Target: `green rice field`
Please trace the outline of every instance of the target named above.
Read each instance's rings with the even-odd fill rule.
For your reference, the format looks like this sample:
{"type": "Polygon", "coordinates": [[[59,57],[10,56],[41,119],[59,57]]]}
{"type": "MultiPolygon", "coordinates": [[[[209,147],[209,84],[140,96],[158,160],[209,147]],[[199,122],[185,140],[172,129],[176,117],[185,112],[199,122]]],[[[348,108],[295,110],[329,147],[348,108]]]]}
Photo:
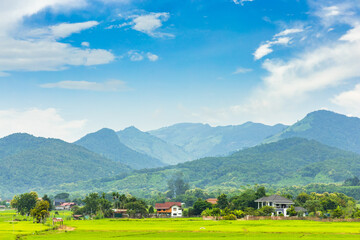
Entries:
{"type": "Polygon", "coordinates": [[[199,218],[181,219],[142,219],[138,220],[132,219],[112,219],[90,220],[65,220],[66,229],[60,230],[51,230],[51,225],[34,224],[30,221],[20,221],[13,225],[9,217],[15,213],[0,213],[0,239],[16,239],[16,235],[21,239],[115,239],[209,239],[277,239],[360,239],[360,222],[320,222],[301,220],[269,220],[247,221],[240,220],[234,221],[205,221],[199,218]]]}

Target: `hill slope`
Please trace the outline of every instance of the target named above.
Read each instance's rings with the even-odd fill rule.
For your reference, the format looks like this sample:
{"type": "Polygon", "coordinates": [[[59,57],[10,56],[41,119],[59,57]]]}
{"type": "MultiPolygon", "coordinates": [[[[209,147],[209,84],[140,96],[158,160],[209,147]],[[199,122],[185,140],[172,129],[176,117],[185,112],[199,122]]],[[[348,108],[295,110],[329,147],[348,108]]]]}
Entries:
{"type": "Polygon", "coordinates": [[[181,147],[195,158],[210,156],[216,156],[225,155],[235,151],[254,146],[261,143],[266,138],[280,132],[286,128],[286,126],[280,124],[273,126],[269,126],[257,123],[248,122],[241,125],[212,127],[206,124],[182,123],[156,130],[150,131],[151,134],[173,144],[177,145],[181,147]]]}
{"type": "Polygon", "coordinates": [[[135,169],[150,168],[162,166],[166,165],[158,159],[149,156],[133,150],[121,143],[115,131],[105,128],[93,133],[88,134],[79,140],[74,143],[78,145],[82,146],[109,159],[125,164],[135,169]]]}
{"type": "Polygon", "coordinates": [[[280,133],[264,141],[267,142],[272,142],[287,138],[296,137],[300,137],[309,139],[313,139],[322,143],[349,151],[360,153],[360,119],[355,117],[349,117],[329,111],[319,110],[308,114],[305,118],[284,130],[280,133]]]}
{"type": "MultiPolygon", "coordinates": [[[[238,188],[243,185],[252,184],[259,184],[263,183],[280,186],[303,185],[316,182],[323,183],[328,183],[342,181],[351,176],[360,174],[360,156],[354,153],[348,152],[324,145],[313,140],[309,140],[298,138],[291,138],[268,144],[258,146],[237,152],[227,157],[219,157],[205,158],[159,169],[143,170],[138,171],[128,176],[123,176],[116,179],[103,179],[86,182],[77,183],[77,189],[82,189],[86,192],[92,190],[98,190],[107,191],[113,189],[145,196],[151,193],[151,191],[165,191],[167,187],[167,181],[175,172],[183,172],[185,180],[189,182],[192,187],[208,188],[213,190],[231,188],[238,188]],[[98,188],[93,188],[95,182],[98,188]]],[[[62,190],[70,191],[71,187],[63,184],[62,190]]]]}
{"type": "Polygon", "coordinates": [[[129,167],[112,161],[102,157],[82,147],[59,140],[55,139],[38,138],[27,134],[14,134],[1,139],[0,140],[0,183],[1,181],[0,194],[3,196],[10,193],[17,193],[30,190],[37,187],[43,187],[65,183],[67,183],[99,177],[110,176],[130,171],[129,167]]]}
{"type": "Polygon", "coordinates": [[[193,160],[192,157],[181,148],[175,145],[166,142],[148,133],[141,131],[134,127],[130,127],[118,132],[116,132],[121,142],[130,148],[158,159],[167,164],[175,164],[193,160]]]}

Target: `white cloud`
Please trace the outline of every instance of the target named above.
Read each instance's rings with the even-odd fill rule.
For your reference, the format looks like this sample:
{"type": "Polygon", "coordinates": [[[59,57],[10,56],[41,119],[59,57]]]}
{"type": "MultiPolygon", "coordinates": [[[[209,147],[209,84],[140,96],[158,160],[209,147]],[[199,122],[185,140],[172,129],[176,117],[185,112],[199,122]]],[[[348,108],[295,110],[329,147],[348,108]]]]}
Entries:
{"type": "Polygon", "coordinates": [[[274,35],[273,39],[262,44],[257,48],[253,54],[255,60],[258,60],[269,54],[273,52],[273,48],[271,48],[275,45],[288,45],[291,41],[293,38],[287,36],[303,32],[305,30],[301,28],[289,28],[291,29],[286,29],[277,34],[274,35]]]}
{"type": "Polygon", "coordinates": [[[131,61],[142,61],[144,59],[143,55],[139,52],[134,50],[130,50],[128,53],[128,55],[131,61]]]}
{"type": "Polygon", "coordinates": [[[63,89],[80,90],[101,91],[124,91],[128,90],[128,87],[127,87],[125,82],[118,80],[111,80],[106,82],[100,83],[96,82],[84,81],[64,81],[53,83],[48,83],[40,85],[40,87],[45,88],[59,88],[63,89]]]}
{"type": "Polygon", "coordinates": [[[351,29],[344,35],[340,38],[340,40],[353,42],[355,41],[359,41],[360,39],[360,25],[357,25],[357,26],[352,29],[351,29]]]}
{"type": "Polygon", "coordinates": [[[0,1],[0,14],[2,17],[0,24],[0,72],[15,71],[48,71],[61,70],[71,65],[76,66],[84,65],[85,66],[104,64],[108,63],[114,60],[114,56],[111,52],[101,49],[85,49],[77,48],[65,43],[57,42],[56,39],[66,37],[73,33],[96,26],[98,22],[92,21],[81,23],[65,23],[40,29],[26,29],[22,24],[23,18],[37,13],[47,8],[51,8],[57,10],[69,10],[73,8],[82,7],[86,5],[86,0],[81,0],[77,1],[73,0],[54,0],[50,1],[36,0],[30,0],[26,1],[16,0],[11,1],[7,0],[0,1]]]}
{"type": "Polygon", "coordinates": [[[68,121],[61,117],[57,110],[53,108],[43,109],[34,108],[21,111],[22,110],[0,110],[0,137],[3,137],[13,133],[20,132],[28,133],[37,136],[56,138],[60,138],[69,141],[74,141],[79,137],[83,135],[83,129],[87,121],[86,119],[78,120],[72,120],[68,121]]]}
{"type": "Polygon", "coordinates": [[[292,34],[299,33],[304,31],[304,29],[298,28],[294,28],[290,29],[286,29],[283,31],[275,35],[275,37],[284,36],[286,36],[292,34]]]}
{"type": "Polygon", "coordinates": [[[251,2],[255,0],[233,0],[234,3],[238,5],[239,4],[244,5],[245,2],[251,2]]]}
{"type": "Polygon", "coordinates": [[[344,109],[358,116],[360,115],[360,84],[357,84],[354,89],[340,93],[332,99],[332,102],[344,109]]]}
{"type": "Polygon", "coordinates": [[[64,38],[69,36],[74,33],[78,33],[86,29],[88,29],[98,25],[99,23],[96,21],[86,21],[88,22],[72,23],[64,23],[53,26],[50,27],[50,28],[52,35],[56,38],[64,38]]]}
{"type": "Polygon", "coordinates": [[[90,43],[88,42],[83,42],[82,41],[81,46],[86,47],[90,47],[90,43]]]}
{"type": "Polygon", "coordinates": [[[158,56],[149,52],[147,53],[147,57],[150,61],[154,61],[153,62],[158,60],[160,58],[158,56]]]}
{"type": "Polygon", "coordinates": [[[252,71],[254,70],[247,68],[239,67],[232,73],[234,74],[238,74],[247,73],[252,71]]]}
{"type": "Polygon", "coordinates": [[[287,45],[291,40],[291,38],[287,37],[282,37],[272,41],[268,41],[264,44],[260,45],[261,46],[257,49],[256,50],[253,55],[254,55],[255,60],[258,60],[269,54],[273,52],[272,46],[277,45],[287,45]]]}
{"type": "Polygon", "coordinates": [[[146,53],[146,54],[143,52],[135,50],[129,50],[127,54],[131,61],[141,61],[145,59],[146,57],[149,61],[153,62],[157,61],[159,58],[159,56],[150,52],[146,53]]]}
{"type": "Polygon", "coordinates": [[[108,28],[108,29],[125,27],[126,26],[131,26],[131,28],[137,31],[142,32],[152,37],[160,37],[158,38],[166,37],[170,37],[170,38],[174,37],[174,35],[169,33],[165,33],[157,30],[163,26],[163,22],[165,22],[169,19],[170,15],[169,13],[165,12],[161,12],[157,13],[151,12],[152,13],[147,13],[140,15],[133,15],[126,18],[128,19],[132,19],[128,22],[127,22],[117,25],[112,25],[106,28],[108,28]]]}

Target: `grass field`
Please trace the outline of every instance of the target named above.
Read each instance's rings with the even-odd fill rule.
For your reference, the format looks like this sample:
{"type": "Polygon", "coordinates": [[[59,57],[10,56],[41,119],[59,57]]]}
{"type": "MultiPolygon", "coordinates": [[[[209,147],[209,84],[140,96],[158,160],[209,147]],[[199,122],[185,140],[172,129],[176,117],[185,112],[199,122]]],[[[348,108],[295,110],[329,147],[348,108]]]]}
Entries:
{"type": "MultiPolygon", "coordinates": [[[[68,229],[67,231],[50,231],[33,233],[41,230],[41,224],[34,224],[30,221],[17,223],[13,234],[12,226],[9,222],[3,221],[0,222],[0,239],[15,239],[15,234],[29,234],[20,239],[111,239],[115,238],[126,239],[214,239],[222,238],[235,239],[319,239],[360,239],[360,223],[356,222],[321,222],[294,220],[277,221],[275,220],[251,221],[204,221],[201,219],[154,219],[132,220],[123,219],[119,220],[113,219],[103,219],[101,220],[71,221],[64,222],[68,229]]],[[[47,227],[42,225],[43,230],[47,227]]]]}

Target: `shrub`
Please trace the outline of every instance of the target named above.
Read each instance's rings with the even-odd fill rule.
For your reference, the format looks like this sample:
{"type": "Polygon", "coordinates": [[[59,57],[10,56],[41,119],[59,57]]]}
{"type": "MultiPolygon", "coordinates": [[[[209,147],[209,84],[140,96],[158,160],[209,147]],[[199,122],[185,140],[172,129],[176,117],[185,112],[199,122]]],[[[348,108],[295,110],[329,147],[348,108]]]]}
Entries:
{"type": "Polygon", "coordinates": [[[243,211],[239,210],[234,210],[232,213],[238,218],[242,218],[246,215],[245,214],[243,211]]]}
{"type": "Polygon", "coordinates": [[[235,215],[234,214],[230,214],[225,216],[222,218],[225,220],[236,220],[237,219],[235,215]]]}

